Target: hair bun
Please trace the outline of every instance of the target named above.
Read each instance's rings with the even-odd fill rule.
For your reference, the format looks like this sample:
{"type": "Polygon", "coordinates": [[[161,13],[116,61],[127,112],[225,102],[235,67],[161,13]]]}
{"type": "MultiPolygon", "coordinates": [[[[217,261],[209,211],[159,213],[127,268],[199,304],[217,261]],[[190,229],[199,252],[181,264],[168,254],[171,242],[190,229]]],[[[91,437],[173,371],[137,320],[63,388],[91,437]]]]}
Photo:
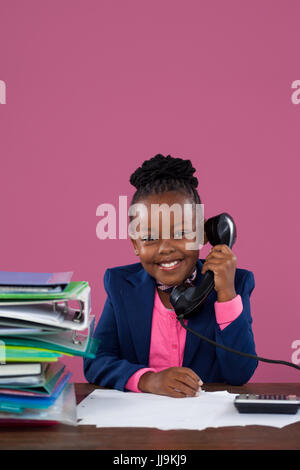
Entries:
{"type": "Polygon", "coordinates": [[[158,154],[150,159],[143,162],[142,166],[137,169],[130,177],[130,182],[137,190],[145,186],[150,183],[151,184],[157,181],[178,180],[187,182],[190,186],[196,188],[198,185],[198,179],[192,175],[197,171],[193,167],[190,160],[184,160],[180,158],[174,158],[169,155],[165,157],[164,155],[158,154]]]}

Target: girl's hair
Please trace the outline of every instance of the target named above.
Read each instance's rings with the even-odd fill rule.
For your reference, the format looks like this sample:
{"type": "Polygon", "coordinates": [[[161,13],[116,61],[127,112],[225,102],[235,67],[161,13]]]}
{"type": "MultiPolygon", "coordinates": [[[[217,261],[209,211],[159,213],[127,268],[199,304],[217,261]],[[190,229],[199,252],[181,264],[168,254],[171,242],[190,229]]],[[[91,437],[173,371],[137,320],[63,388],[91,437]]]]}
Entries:
{"type": "Polygon", "coordinates": [[[197,178],[192,175],[197,171],[193,167],[191,161],[173,157],[169,155],[166,157],[158,153],[157,155],[148,160],[144,161],[142,165],[130,176],[130,183],[137,189],[133,196],[131,204],[135,203],[142,198],[154,193],[158,194],[163,192],[172,191],[183,191],[192,196],[196,204],[202,204],[197,190],[198,182],[197,178]]]}

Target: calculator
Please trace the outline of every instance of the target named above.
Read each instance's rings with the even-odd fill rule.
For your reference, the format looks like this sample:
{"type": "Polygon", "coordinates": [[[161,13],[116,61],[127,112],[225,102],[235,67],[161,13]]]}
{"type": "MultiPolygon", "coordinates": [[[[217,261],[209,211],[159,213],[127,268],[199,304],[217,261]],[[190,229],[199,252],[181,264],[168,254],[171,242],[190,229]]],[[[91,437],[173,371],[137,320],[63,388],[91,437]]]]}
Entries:
{"type": "Polygon", "coordinates": [[[300,405],[300,397],[295,395],[282,395],[249,394],[240,394],[235,397],[234,404],[237,409],[240,413],[253,413],[296,414],[300,405]]]}

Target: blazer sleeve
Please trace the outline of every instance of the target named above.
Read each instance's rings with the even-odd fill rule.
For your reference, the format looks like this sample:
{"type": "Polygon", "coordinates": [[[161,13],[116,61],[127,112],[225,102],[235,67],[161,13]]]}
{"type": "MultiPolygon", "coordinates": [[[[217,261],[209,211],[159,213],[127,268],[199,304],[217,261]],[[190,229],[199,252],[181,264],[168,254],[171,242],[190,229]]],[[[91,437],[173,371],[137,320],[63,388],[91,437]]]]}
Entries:
{"type": "Polygon", "coordinates": [[[108,294],[102,314],[96,328],[93,336],[99,340],[99,344],[95,359],[84,358],[84,376],[88,382],[101,386],[110,388],[114,388],[121,391],[125,391],[125,386],[129,378],[138,370],[148,366],[141,364],[137,364],[129,360],[125,357],[121,357],[119,337],[121,333],[117,325],[117,318],[114,309],[109,286],[110,282],[109,280],[110,274],[108,269],[104,277],[104,285],[108,294]]]}
{"type": "MultiPolygon", "coordinates": [[[[241,297],[243,306],[243,310],[240,315],[225,328],[222,330],[216,324],[216,342],[224,345],[239,351],[251,354],[256,355],[254,339],[252,329],[252,321],[250,305],[250,297],[255,285],[254,276],[251,271],[246,271],[246,275],[243,277],[243,281],[238,291],[241,297]]],[[[231,352],[226,351],[216,346],[216,353],[219,365],[221,369],[224,381],[233,385],[241,385],[249,381],[253,374],[258,364],[256,359],[244,357],[231,352]]]]}

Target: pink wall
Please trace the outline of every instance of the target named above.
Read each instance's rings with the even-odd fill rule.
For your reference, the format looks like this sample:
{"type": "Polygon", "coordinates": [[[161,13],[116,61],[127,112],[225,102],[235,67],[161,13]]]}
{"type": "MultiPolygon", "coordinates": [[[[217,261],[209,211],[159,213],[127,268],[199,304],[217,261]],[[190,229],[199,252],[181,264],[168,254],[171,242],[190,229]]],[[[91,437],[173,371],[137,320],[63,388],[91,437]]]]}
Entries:
{"type": "MultiPolygon", "coordinates": [[[[199,189],[208,217],[226,210],[235,217],[238,228],[238,240],[234,248],[239,267],[253,270],[257,284],[252,297],[253,325],[258,355],[291,361],[293,341],[300,340],[298,301],[300,251],[299,193],[300,105],[291,101],[291,83],[299,78],[300,5],[297,0],[201,1],[153,0],[147,3],[136,0],[25,0],[0,0],[0,79],[6,82],[6,105],[0,104],[1,212],[1,269],[31,271],[74,270],[74,280],[87,280],[91,284],[93,312],[99,318],[105,298],[102,280],[105,268],[137,261],[128,240],[99,240],[96,236],[96,207],[104,202],[117,204],[119,195],[132,195],[128,176],[144,160],[158,153],[190,158],[198,171],[199,189]]],[[[252,381],[299,381],[299,371],[282,366],[260,364],[252,381]]],[[[81,359],[69,358],[64,360],[73,373],[73,380],[84,381],[81,359]]]]}

